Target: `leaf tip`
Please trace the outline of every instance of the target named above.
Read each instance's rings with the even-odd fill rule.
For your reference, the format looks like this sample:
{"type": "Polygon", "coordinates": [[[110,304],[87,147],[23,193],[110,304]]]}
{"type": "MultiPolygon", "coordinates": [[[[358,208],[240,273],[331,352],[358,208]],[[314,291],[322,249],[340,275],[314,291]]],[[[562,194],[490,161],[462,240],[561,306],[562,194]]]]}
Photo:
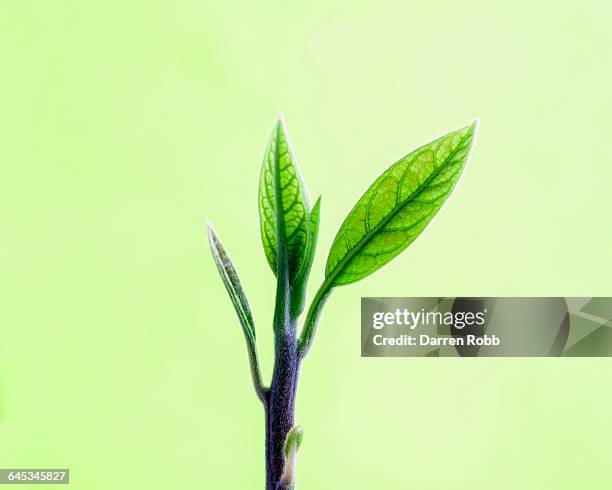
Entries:
{"type": "Polygon", "coordinates": [[[212,225],[210,221],[206,220],[204,222],[208,236],[212,239],[216,234],[212,225]]]}
{"type": "Polygon", "coordinates": [[[286,121],[283,112],[279,112],[278,114],[277,121],[275,127],[276,130],[281,132],[285,134],[286,135],[287,134],[286,121]]]}
{"type": "Polygon", "coordinates": [[[209,244],[209,245],[214,256],[216,257],[220,254],[224,254],[225,252],[223,247],[218,236],[211,223],[206,219],[205,223],[209,244]]]}
{"type": "Polygon", "coordinates": [[[480,125],[480,120],[481,119],[477,118],[473,120],[471,124],[470,123],[467,127],[466,126],[467,132],[470,132],[474,135],[476,135],[480,125]]]}
{"type": "Polygon", "coordinates": [[[273,126],[271,133],[270,139],[268,144],[276,138],[280,138],[288,140],[288,133],[284,115],[282,112],[279,112],[276,121],[273,126]]]}

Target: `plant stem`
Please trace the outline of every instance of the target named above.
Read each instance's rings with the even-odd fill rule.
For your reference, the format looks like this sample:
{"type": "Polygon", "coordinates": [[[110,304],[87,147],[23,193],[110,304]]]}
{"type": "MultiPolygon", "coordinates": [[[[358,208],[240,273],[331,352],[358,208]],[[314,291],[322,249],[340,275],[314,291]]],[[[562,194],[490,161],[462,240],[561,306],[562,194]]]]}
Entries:
{"type": "Polygon", "coordinates": [[[277,485],[282,475],[285,463],[284,452],[284,446],[287,435],[294,424],[295,401],[299,369],[299,359],[295,332],[296,328],[295,322],[289,320],[285,323],[284,335],[277,335],[275,363],[271,385],[268,394],[266,408],[266,490],[277,490],[277,485]]]}
{"type": "Polygon", "coordinates": [[[287,435],[294,425],[295,399],[296,395],[300,358],[298,352],[298,343],[296,333],[296,319],[292,315],[292,279],[289,266],[290,262],[287,246],[287,233],[284,213],[286,209],[283,199],[281,176],[280,148],[279,147],[282,124],[276,127],[275,149],[274,196],[276,215],[276,265],[277,285],[274,317],[275,359],[271,385],[267,394],[265,406],[266,416],[266,490],[284,490],[283,488],[277,489],[283,473],[285,463],[284,446],[287,435]]]}

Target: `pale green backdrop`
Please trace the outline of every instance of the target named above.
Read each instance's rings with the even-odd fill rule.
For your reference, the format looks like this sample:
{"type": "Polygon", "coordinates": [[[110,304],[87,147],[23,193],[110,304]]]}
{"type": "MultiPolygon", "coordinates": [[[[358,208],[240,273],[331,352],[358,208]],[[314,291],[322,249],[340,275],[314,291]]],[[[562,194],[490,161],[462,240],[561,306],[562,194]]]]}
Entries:
{"type": "Polygon", "coordinates": [[[76,490],[263,489],[263,413],[251,388],[243,338],[204,239],[204,219],[211,219],[236,262],[256,316],[259,345],[266,377],[271,369],[271,317],[274,283],[259,242],[255,192],[262,149],[279,110],[284,112],[311,196],[323,195],[321,235],[311,286],[320,282],[325,256],[341,219],[372,180],[396,157],[446,131],[480,118],[479,138],[463,183],[427,232],[396,261],[366,281],[336,291],[325,311],[314,348],[304,365],[296,419],[305,430],[298,476],[298,489],[609,489],[612,442],[612,360],[604,359],[360,359],[359,312],[360,296],[557,295],[612,295],[611,162],[612,6],[607,0],[577,2],[403,1],[279,2],[3,0],[0,18],[1,305],[0,312],[0,467],[70,467],[76,490]]]}

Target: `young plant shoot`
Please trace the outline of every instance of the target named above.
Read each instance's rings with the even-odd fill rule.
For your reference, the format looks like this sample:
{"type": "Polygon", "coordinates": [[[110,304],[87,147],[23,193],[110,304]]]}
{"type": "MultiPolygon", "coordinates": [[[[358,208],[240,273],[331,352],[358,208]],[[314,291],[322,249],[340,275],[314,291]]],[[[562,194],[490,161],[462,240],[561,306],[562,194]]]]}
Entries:
{"type": "Polygon", "coordinates": [[[358,201],[340,226],[327,257],[324,278],[309,306],[299,336],[298,322],[305,308],[306,288],[315,253],[319,226],[321,199],[311,206],[289,139],[282,116],[273,129],[264,154],[259,183],[259,213],[262,242],[266,258],[276,278],[276,299],[273,324],[275,344],[275,359],[271,384],[264,385],[260,372],[256,346],[255,323],[244,291],[230,258],[212,227],[208,224],[208,238],[217,267],[234,306],[245,337],[255,392],[264,406],[266,438],[265,449],[266,473],[266,490],[289,490],[295,487],[297,453],[302,440],[302,428],[294,424],[295,401],[300,366],[312,345],[323,306],[334,289],[363,279],[389,262],[411,244],[424,230],[448,198],[460,177],[468,159],[475,139],[476,123],[449,133],[413,151],[393,164],[375,181],[358,201]]]}

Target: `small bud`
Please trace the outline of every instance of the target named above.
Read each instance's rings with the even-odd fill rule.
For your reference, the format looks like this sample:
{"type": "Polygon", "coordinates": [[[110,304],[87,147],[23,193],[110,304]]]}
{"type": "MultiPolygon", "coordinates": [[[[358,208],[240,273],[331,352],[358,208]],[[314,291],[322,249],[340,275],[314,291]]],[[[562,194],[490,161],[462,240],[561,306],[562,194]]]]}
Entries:
{"type": "Polygon", "coordinates": [[[285,458],[289,458],[293,451],[297,452],[301,445],[303,433],[301,426],[297,425],[292,428],[287,435],[284,447],[285,458]]]}
{"type": "Polygon", "coordinates": [[[295,476],[297,461],[297,453],[301,445],[303,434],[302,426],[296,425],[288,432],[284,447],[284,452],[285,462],[283,472],[277,488],[281,490],[294,488],[295,476]]]}

